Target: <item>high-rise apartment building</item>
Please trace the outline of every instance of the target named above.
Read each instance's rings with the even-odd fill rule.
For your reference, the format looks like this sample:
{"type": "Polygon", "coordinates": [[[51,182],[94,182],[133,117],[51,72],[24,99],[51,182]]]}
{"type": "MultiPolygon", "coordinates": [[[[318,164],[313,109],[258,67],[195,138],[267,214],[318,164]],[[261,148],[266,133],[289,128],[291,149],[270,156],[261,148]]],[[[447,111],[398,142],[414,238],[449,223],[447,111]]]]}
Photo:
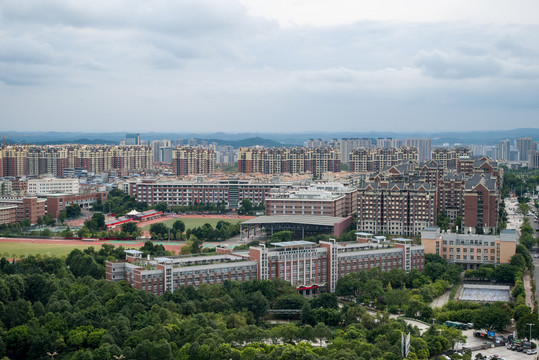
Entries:
{"type": "Polygon", "coordinates": [[[539,167],[539,151],[535,150],[531,150],[529,153],[528,160],[528,165],[529,169],[538,169],[539,167]]]}
{"type": "Polygon", "coordinates": [[[298,174],[309,172],[318,177],[327,172],[340,172],[341,168],[341,156],[340,151],[331,147],[317,148],[310,149],[305,147],[295,147],[290,149],[282,148],[240,148],[238,151],[238,172],[247,173],[279,174],[283,173],[298,174]]]}
{"type": "Polygon", "coordinates": [[[435,187],[427,183],[414,183],[412,184],[384,182],[380,183],[368,183],[359,187],[358,198],[358,230],[381,234],[401,234],[407,236],[415,236],[424,228],[435,224],[437,216],[437,192],[435,187]]]}
{"type": "Polygon", "coordinates": [[[172,167],[175,174],[179,176],[185,175],[208,174],[215,172],[215,162],[216,158],[214,149],[201,147],[189,146],[183,146],[172,149],[172,167]]]}
{"type": "Polygon", "coordinates": [[[125,145],[141,145],[140,134],[136,133],[127,133],[126,136],[125,141],[125,145]]]}
{"type": "Polygon", "coordinates": [[[49,145],[45,146],[29,145],[12,145],[0,147],[0,157],[2,161],[2,175],[16,177],[27,175],[37,176],[43,174],[49,174],[59,177],[63,176],[63,169],[83,168],[90,172],[98,173],[114,170],[143,170],[152,168],[153,156],[151,148],[144,146],[119,146],[97,145],[49,145]]]}
{"type": "Polygon", "coordinates": [[[511,143],[509,139],[502,139],[504,140],[500,140],[498,144],[497,159],[502,160],[510,160],[510,157],[511,143]]]}
{"type": "Polygon", "coordinates": [[[470,148],[466,147],[457,147],[451,148],[441,147],[443,148],[437,147],[432,150],[431,155],[431,159],[437,163],[445,169],[455,169],[457,165],[457,160],[463,157],[468,157],[472,156],[470,148]]]}
{"type": "Polygon", "coordinates": [[[401,147],[399,148],[382,148],[366,149],[358,148],[351,152],[349,166],[351,172],[375,172],[401,163],[407,161],[418,161],[419,153],[417,148],[409,147],[401,147]]]}
{"type": "Polygon", "coordinates": [[[420,162],[427,161],[431,159],[431,139],[427,138],[413,138],[409,139],[405,139],[405,146],[408,147],[413,147],[418,149],[419,155],[419,160],[420,162]]]}
{"type": "Polygon", "coordinates": [[[519,161],[528,161],[528,159],[529,151],[534,150],[536,150],[536,143],[531,139],[533,138],[526,137],[516,138],[515,143],[516,147],[519,152],[519,161]]]}
{"type": "MultiPolygon", "coordinates": [[[[152,148],[153,152],[153,158],[155,162],[167,162],[163,159],[163,155],[161,149],[164,148],[170,148],[171,144],[170,140],[164,139],[162,140],[154,140],[150,142],[150,147],[152,148]]],[[[170,160],[168,162],[171,162],[171,158],[170,160]]]]}
{"type": "Polygon", "coordinates": [[[361,148],[365,149],[369,149],[373,147],[372,140],[368,138],[343,138],[339,140],[338,139],[337,144],[340,149],[343,164],[344,163],[349,163],[351,153],[356,149],[361,148]]]}

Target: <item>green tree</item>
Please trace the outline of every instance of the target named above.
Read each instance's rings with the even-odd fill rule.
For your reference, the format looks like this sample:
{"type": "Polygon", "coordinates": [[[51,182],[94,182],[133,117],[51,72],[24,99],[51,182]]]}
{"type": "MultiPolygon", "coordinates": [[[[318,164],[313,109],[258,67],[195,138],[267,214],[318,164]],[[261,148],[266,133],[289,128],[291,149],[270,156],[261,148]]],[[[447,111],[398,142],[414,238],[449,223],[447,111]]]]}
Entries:
{"type": "Polygon", "coordinates": [[[319,340],[320,344],[321,347],[322,345],[322,340],[326,340],[330,338],[331,336],[331,332],[329,328],[324,324],[322,323],[318,323],[314,328],[314,334],[315,338],[319,340]]]}
{"type": "Polygon", "coordinates": [[[164,223],[155,223],[150,225],[150,232],[151,234],[155,234],[158,238],[163,239],[168,237],[168,233],[169,229],[164,223]]]}
{"type": "Polygon", "coordinates": [[[181,220],[177,220],[173,223],[172,228],[173,228],[175,232],[179,232],[182,233],[184,232],[186,228],[185,223],[181,220]]]}
{"type": "Polygon", "coordinates": [[[238,213],[247,215],[252,213],[253,209],[253,206],[251,200],[247,199],[243,199],[238,210],[238,213]]]}
{"type": "Polygon", "coordinates": [[[66,219],[67,215],[66,211],[60,211],[58,216],[58,220],[60,223],[64,223],[65,219],[66,219]]]}
{"type": "Polygon", "coordinates": [[[130,234],[134,237],[138,236],[140,233],[137,223],[133,222],[128,222],[123,224],[122,223],[121,230],[124,233],[126,233],[130,234]]]}
{"type": "Polygon", "coordinates": [[[168,204],[163,202],[155,205],[154,208],[155,210],[163,212],[167,212],[169,208],[168,204]]]}
{"type": "Polygon", "coordinates": [[[81,212],[81,208],[79,204],[75,203],[70,203],[66,208],[66,214],[68,218],[71,218],[79,216],[81,212]]]}
{"type": "MultiPolygon", "coordinates": [[[[309,303],[310,302],[305,302],[301,310],[301,316],[300,314],[301,323],[303,324],[314,325],[315,323],[314,315],[311,307],[309,303]]],[[[312,332],[312,328],[311,326],[311,330],[312,332]]]]}

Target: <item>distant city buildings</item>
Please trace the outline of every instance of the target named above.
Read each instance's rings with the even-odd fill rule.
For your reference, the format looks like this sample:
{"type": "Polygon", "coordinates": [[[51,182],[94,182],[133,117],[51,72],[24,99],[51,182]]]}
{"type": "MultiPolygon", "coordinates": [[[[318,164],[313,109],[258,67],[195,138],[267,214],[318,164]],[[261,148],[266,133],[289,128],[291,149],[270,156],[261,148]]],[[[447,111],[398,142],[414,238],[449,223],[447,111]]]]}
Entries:
{"type": "Polygon", "coordinates": [[[141,145],[141,143],[140,134],[136,133],[128,133],[127,135],[126,133],[125,145],[141,145]]]}
{"type": "Polygon", "coordinates": [[[411,138],[405,140],[405,146],[408,147],[412,147],[418,149],[419,156],[419,160],[420,162],[427,161],[431,159],[431,139],[427,138],[411,138]]]}
{"type": "Polygon", "coordinates": [[[340,151],[331,147],[316,148],[296,147],[288,149],[284,148],[251,148],[240,148],[238,151],[238,172],[245,173],[279,174],[284,173],[296,174],[307,173],[311,173],[318,178],[324,173],[329,172],[341,172],[341,156],[340,151]]]}
{"type": "Polygon", "coordinates": [[[375,172],[401,163],[405,161],[419,161],[419,152],[417,148],[411,147],[387,148],[378,147],[373,149],[367,149],[359,148],[354,150],[350,155],[349,169],[353,172],[375,172]]]}
{"type": "Polygon", "coordinates": [[[171,144],[170,140],[164,139],[162,140],[154,140],[150,142],[150,147],[152,148],[153,152],[153,158],[155,162],[171,162],[171,155],[172,153],[171,144]],[[166,151],[161,150],[165,148],[170,149],[170,159],[167,161],[164,160],[165,155],[168,155],[166,151]]]}
{"type": "Polygon", "coordinates": [[[113,170],[136,170],[151,169],[153,161],[153,154],[150,147],[137,145],[133,146],[87,145],[5,145],[0,148],[0,177],[18,177],[27,175],[34,176],[49,174],[59,177],[63,176],[63,169],[83,168],[89,172],[98,173],[113,170]]]}
{"type": "Polygon", "coordinates": [[[520,137],[522,138],[517,138],[515,141],[515,145],[519,153],[519,161],[526,162],[528,161],[529,152],[533,150],[536,150],[536,144],[531,138],[525,137],[520,137]]]}
{"type": "Polygon", "coordinates": [[[463,157],[468,157],[473,156],[469,147],[455,147],[451,148],[443,147],[437,147],[432,150],[431,155],[431,159],[437,163],[444,168],[449,169],[456,169],[457,160],[463,157]]]}
{"type": "Polygon", "coordinates": [[[172,149],[172,172],[178,176],[197,174],[209,174],[215,172],[215,152],[213,148],[205,148],[201,146],[183,146],[172,149]]]}
{"type": "Polygon", "coordinates": [[[535,150],[531,150],[529,153],[528,158],[528,167],[531,169],[538,169],[539,167],[539,151],[535,150]]]}

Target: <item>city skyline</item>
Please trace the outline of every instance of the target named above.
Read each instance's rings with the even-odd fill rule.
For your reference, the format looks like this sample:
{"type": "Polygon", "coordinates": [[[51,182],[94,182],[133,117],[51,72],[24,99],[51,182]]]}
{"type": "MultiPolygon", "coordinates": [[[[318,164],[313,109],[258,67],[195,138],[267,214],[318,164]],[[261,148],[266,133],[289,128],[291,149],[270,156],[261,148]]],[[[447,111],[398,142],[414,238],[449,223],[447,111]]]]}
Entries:
{"type": "Polygon", "coordinates": [[[499,129],[537,126],[539,84],[537,18],[539,4],[526,0],[509,3],[480,1],[469,4],[462,1],[437,3],[435,9],[429,2],[416,0],[402,4],[394,0],[376,3],[343,1],[329,5],[322,2],[251,1],[143,2],[96,1],[91,3],[51,0],[26,2],[4,1],[0,7],[3,31],[0,35],[0,116],[4,130],[107,131],[235,132],[366,131],[433,131],[499,129]]]}

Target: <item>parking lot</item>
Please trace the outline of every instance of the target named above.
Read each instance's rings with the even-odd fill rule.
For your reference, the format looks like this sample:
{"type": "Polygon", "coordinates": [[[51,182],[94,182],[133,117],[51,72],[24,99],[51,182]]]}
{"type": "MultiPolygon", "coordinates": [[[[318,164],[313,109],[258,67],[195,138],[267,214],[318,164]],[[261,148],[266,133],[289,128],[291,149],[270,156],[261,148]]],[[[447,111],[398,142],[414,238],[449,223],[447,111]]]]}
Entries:
{"type": "MultiPolygon", "coordinates": [[[[528,355],[522,352],[520,352],[509,350],[504,346],[490,348],[483,350],[472,351],[472,359],[474,359],[476,354],[480,353],[484,355],[497,355],[506,360],[512,360],[525,359],[536,360],[538,355],[528,355]]],[[[466,344],[459,344],[455,349],[461,349],[462,347],[471,348],[483,345],[490,345],[493,343],[482,338],[476,337],[473,336],[473,332],[478,330],[466,330],[461,333],[467,337],[466,344]]],[[[510,335],[506,334],[505,336],[510,335]]]]}
{"type": "Polygon", "coordinates": [[[476,354],[480,353],[484,355],[497,355],[502,358],[506,360],[518,360],[525,359],[536,360],[538,355],[528,355],[522,352],[520,352],[509,350],[505,347],[500,347],[492,348],[485,350],[481,350],[472,352],[472,359],[474,359],[476,354]]]}

